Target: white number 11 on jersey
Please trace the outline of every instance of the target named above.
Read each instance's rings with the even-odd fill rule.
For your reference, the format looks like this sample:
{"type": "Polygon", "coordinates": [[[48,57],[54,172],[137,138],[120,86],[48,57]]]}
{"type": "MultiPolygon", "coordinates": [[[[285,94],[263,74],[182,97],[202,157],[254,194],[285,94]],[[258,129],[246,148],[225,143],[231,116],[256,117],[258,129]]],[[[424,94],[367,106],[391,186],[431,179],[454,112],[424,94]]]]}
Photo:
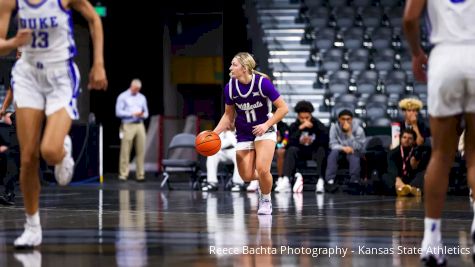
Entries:
{"type": "Polygon", "coordinates": [[[256,120],[256,114],[254,109],[250,109],[252,110],[247,110],[245,111],[246,117],[248,123],[255,122],[256,120]]]}

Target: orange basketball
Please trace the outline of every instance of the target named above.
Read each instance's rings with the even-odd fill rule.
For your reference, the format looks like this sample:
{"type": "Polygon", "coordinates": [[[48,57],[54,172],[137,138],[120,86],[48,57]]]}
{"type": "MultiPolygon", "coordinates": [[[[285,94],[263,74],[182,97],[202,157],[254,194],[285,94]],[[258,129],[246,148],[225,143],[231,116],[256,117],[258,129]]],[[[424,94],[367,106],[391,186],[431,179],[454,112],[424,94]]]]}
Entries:
{"type": "Polygon", "coordinates": [[[212,131],[208,130],[202,132],[198,134],[195,140],[195,147],[198,153],[204,156],[211,156],[217,153],[221,148],[221,141],[219,135],[212,131]]]}

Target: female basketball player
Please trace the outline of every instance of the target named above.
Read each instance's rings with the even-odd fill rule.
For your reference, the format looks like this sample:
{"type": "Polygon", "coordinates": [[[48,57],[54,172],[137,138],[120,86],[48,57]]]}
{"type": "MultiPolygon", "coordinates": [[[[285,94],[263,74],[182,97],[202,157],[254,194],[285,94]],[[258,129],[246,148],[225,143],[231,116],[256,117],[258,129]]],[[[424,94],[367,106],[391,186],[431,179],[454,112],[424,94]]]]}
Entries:
{"type": "Polygon", "coordinates": [[[72,121],[78,114],[75,108],[75,103],[79,86],[79,72],[72,59],[76,53],[71,26],[71,8],[77,10],[88,21],[93,43],[93,64],[89,77],[89,88],[106,89],[107,83],[103,58],[103,33],[101,21],[91,4],[86,0],[0,0],[0,55],[5,54],[14,49],[21,48],[22,56],[17,62],[12,72],[12,84],[16,109],[17,125],[21,161],[20,182],[26,213],[25,232],[13,242],[16,247],[33,247],[41,244],[42,232],[39,216],[39,200],[40,186],[38,174],[40,152],[48,164],[55,165],[55,176],[60,185],[67,185],[73,176],[74,164],[71,152],[72,144],[68,134],[72,121]],[[9,39],[5,39],[6,32],[11,15],[13,11],[18,11],[19,27],[17,35],[9,39]],[[41,125],[46,115],[46,125],[41,136],[41,125]]]}
{"type": "MultiPolygon", "coordinates": [[[[474,27],[475,1],[461,0],[427,1],[423,0],[407,0],[404,15],[404,28],[406,36],[411,48],[414,75],[417,79],[422,81],[426,80],[425,66],[427,62],[427,57],[420,45],[420,37],[419,19],[426,5],[431,25],[430,41],[435,45],[431,52],[428,68],[428,108],[430,116],[430,124],[432,136],[432,151],[431,158],[426,174],[424,187],[425,199],[425,229],[422,243],[421,258],[428,265],[444,265],[446,260],[443,254],[444,248],[441,241],[441,224],[440,220],[448,185],[448,177],[457,149],[459,134],[460,122],[463,116],[466,122],[465,145],[465,151],[467,166],[467,176],[471,189],[475,190],[475,66],[474,62],[475,54],[475,34],[474,27]]],[[[471,231],[473,239],[475,228],[475,219],[471,231]]]]}
{"type": "Polygon", "coordinates": [[[273,158],[277,136],[275,124],[281,120],[288,112],[288,106],[269,80],[267,75],[255,71],[256,63],[253,57],[248,53],[238,53],[233,59],[229,68],[231,79],[224,89],[225,101],[225,112],[214,131],[218,134],[235,124],[237,141],[236,156],[239,173],[244,181],[259,180],[261,194],[259,205],[258,214],[270,215],[272,211],[270,194],[272,187],[272,176],[270,172],[271,163],[273,158]],[[272,117],[272,103],[277,109],[272,117]]]}

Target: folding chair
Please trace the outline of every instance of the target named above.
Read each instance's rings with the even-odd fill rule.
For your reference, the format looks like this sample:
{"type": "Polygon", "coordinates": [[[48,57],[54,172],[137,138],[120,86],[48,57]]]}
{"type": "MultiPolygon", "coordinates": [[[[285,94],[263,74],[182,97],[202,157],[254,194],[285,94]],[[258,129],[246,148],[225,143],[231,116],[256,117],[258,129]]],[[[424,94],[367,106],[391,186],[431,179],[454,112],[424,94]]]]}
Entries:
{"type": "Polygon", "coordinates": [[[187,133],[181,133],[174,136],[168,147],[167,152],[167,158],[162,160],[162,164],[163,180],[161,184],[162,188],[166,183],[169,189],[171,189],[170,185],[168,180],[171,173],[191,173],[191,188],[195,190],[199,189],[198,173],[199,169],[199,163],[197,155],[195,148],[195,135],[187,133]],[[182,149],[180,151],[176,149],[182,149]]]}

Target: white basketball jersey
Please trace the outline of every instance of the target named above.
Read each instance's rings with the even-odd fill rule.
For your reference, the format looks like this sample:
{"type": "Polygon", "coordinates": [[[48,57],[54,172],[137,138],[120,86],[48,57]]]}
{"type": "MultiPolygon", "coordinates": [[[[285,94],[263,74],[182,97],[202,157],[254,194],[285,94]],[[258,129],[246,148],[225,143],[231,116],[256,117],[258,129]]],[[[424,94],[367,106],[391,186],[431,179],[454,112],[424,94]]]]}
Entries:
{"type": "Polygon", "coordinates": [[[42,0],[37,4],[30,3],[29,0],[17,0],[17,4],[19,21],[19,28],[27,28],[33,30],[31,43],[22,47],[22,55],[25,59],[40,62],[55,62],[68,60],[76,55],[76,50],[73,35],[71,11],[65,9],[61,4],[61,0],[42,0]]]}
{"type": "Polygon", "coordinates": [[[428,14],[430,19],[431,32],[430,37],[431,42],[435,44],[444,43],[475,43],[475,0],[428,0],[427,3],[428,14]]]}

